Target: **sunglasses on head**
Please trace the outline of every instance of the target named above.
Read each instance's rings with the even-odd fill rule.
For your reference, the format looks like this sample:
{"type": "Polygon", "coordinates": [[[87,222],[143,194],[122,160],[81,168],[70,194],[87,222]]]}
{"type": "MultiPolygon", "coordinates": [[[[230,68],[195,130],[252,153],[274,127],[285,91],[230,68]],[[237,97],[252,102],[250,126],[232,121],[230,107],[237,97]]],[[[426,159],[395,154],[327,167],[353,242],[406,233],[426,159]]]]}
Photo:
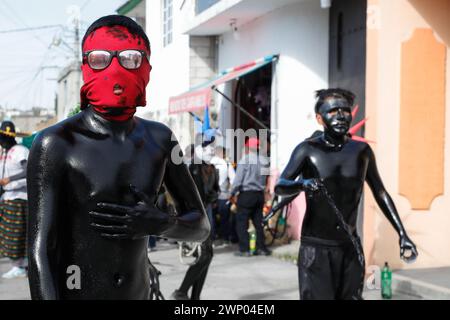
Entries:
{"type": "Polygon", "coordinates": [[[126,69],[133,70],[138,69],[142,65],[142,61],[145,56],[149,61],[149,58],[145,51],[138,50],[132,49],[117,51],[101,50],[93,50],[83,53],[83,63],[87,63],[92,69],[97,70],[101,70],[107,68],[111,63],[113,57],[117,57],[119,63],[122,67],[126,69]]]}

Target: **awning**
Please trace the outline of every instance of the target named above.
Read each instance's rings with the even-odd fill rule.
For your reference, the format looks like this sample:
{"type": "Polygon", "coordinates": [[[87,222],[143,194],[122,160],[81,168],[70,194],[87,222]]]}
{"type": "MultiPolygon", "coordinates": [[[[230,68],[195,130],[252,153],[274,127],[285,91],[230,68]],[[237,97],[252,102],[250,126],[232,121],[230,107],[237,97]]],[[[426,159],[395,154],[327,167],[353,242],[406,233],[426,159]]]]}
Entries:
{"type": "Polygon", "coordinates": [[[210,103],[211,95],[211,89],[214,87],[234,79],[241,77],[254,71],[278,59],[278,55],[272,55],[232,68],[228,69],[220,73],[216,78],[201,85],[190,89],[189,91],[175,97],[171,97],[169,101],[169,114],[174,114],[184,112],[191,112],[204,109],[210,103]]]}

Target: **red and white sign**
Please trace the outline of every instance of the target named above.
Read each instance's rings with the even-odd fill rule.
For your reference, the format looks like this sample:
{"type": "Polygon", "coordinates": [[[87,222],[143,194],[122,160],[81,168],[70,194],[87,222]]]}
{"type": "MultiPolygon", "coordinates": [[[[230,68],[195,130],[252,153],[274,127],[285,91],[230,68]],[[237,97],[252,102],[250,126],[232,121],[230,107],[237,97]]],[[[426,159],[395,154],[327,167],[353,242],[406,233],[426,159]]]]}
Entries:
{"type": "Polygon", "coordinates": [[[181,95],[169,99],[169,114],[174,114],[184,112],[191,112],[204,109],[210,103],[211,95],[211,86],[217,86],[226,82],[237,78],[243,75],[253,71],[273,61],[279,57],[276,55],[270,55],[236,67],[230,68],[221,73],[217,78],[199,87],[203,89],[193,89],[181,95]]]}
{"type": "Polygon", "coordinates": [[[174,114],[184,112],[191,112],[201,110],[205,108],[210,103],[211,95],[211,88],[207,87],[207,88],[199,90],[186,93],[179,96],[170,98],[169,103],[169,114],[174,114]]]}

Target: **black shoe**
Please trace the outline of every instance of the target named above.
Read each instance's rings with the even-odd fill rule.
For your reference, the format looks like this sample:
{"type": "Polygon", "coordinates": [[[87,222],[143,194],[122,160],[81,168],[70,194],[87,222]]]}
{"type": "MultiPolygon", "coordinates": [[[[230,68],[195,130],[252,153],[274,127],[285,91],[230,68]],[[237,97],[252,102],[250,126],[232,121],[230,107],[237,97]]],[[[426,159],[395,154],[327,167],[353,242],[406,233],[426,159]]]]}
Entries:
{"type": "Polygon", "coordinates": [[[175,290],[172,294],[171,296],[173,300],[190,300],[186,293],[183,292],[179,290],[175,290]]]}
{"type": "Polygon", "coordinates": [[[269,256],[273,253],[268,249],[259,249],[253,254],[256,256],[264,255],[265,256],[269,256]]]}
{"type": "Polygon", "coordinates": [[[215,248],[223,245],[224,241],[223,243],[223,240],[219,239],[220,240],[215,240],[213,243],[213,247],[215,248]]]}
{"type": "Polygon", "coordinates": [[[239,251],[234,253],[235,256],[244,257],[249,257],[251,256],[249,252],[243,252],[239,251]]]}

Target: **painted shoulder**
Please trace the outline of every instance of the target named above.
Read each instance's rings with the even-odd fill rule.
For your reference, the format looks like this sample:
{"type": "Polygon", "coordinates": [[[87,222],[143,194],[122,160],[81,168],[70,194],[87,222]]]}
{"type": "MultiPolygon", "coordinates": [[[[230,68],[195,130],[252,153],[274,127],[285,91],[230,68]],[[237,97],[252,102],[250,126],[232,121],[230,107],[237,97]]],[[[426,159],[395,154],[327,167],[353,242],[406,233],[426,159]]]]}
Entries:
{"type": "MultiPolygon", "coordinates": [[[[346,143],[350,146],[358,150],[371,151],[371,148],[369,144],[365,142],[351,139],[346,143]]],[[[320,136],[311,138],[305,140],[304,143],[308,144],[309,146],[322,145],[324,144],[322,138],[320,136]]]]}
{"type": "Polygon", "coordinates": [[[73,136],[75,124],[78,124],[81,120],[81,113],[57,123],[47,128],[40,131],[34,140],[32,145],[31,152],[42,151],[56,152],[61,153],[64,147],[71,145],[71,141],[73,141],[73,136]]]}
{"type": "Polygon", "coordinates": [[[294,163],[301,163],[308,155],[312,147],[312,146],[309,140],[305,140],[300,143],[296,146],[292,152],[291,157],[291,161],[294,161],[294,163]]]}
{"type": "Polygon", "coordinates": [[[137,117],[135,117],[136,120],[142,125],[143,125],[146,130],[146,131],[159,138],[166,139],[170,139],[173,133],[171,129],[166,125],[160,122],[155,121],[141,118],[137,117]]]}
{"type": "Polygon", "coordinates": [[[359,150],[368,151],[366,152],[371,152],[372,150],[369,144],[363,141],[351,140],[348,142],[352,144],[351,145],[359,150]]]}
{"type": "Polygon", "coordinates": [[[306,151],[311,149],[314,145],[318,143],[318,139],[321,139],[319,138],[310,138],[303,141],[296,146],[294,150],[295,153],[306,152],[306,151]]]}
{"type": "Polygon", "coordinates": [[[160,122],[144,119],[138,117],[134,117],[140,126],[141,124],[145,130],[154,140],[156,142],[164,149],[173,147],[174,145],[179,144],[177,140],[171,129],[166,125],[160,122]]]}

